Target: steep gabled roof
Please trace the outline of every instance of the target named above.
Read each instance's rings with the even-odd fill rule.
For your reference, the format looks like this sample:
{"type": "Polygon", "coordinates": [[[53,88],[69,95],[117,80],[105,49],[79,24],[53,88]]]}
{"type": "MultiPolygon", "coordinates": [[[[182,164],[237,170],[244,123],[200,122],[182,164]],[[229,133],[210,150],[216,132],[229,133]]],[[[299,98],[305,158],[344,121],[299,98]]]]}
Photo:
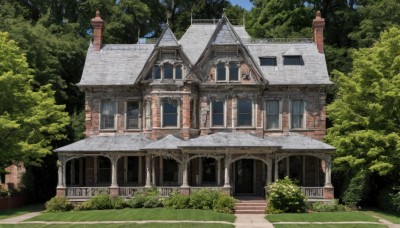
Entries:
{"type": "Polygon", "coordinates": [[[175,36],[169,27],[168,23],[167,25],[166,23],[166,27],[163,31],[158,42],[157,41],[156,47],[170,47],[179,46],[178,42],[175,36]]]}

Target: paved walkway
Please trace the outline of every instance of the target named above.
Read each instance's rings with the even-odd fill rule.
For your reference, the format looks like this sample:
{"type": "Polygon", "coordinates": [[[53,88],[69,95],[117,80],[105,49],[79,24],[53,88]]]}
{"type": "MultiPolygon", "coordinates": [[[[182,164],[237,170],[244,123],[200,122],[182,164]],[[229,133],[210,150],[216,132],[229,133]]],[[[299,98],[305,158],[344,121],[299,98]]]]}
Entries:
{"type": "Polygon", "coordinates": [[[235,214],[236,218],[235,222],[234,224],[236,228],[262,228],[260,227],[267,228],[272,228],[274,227],[270,222],[265,219],[265,214],[235,214]]]}
{"type": "Polygon", "coordinates": [[[23,221],[39,215],[42,212],[30,212],[32,213],[27,213],[22,215],[8,218],[1,220],[0,219],[0,224],[15,224],[19,223],[23,221]]]}

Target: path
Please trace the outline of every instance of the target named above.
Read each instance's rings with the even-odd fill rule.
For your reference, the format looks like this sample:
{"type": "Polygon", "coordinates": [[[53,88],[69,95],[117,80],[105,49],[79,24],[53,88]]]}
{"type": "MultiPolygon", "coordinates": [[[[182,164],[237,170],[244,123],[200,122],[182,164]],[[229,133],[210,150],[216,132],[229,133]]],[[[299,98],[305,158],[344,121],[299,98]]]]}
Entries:
{"type": "Polygon", "coordinates": [[[23,221],[39,215],[42,212],[38,211],[40,212],[34,212],[28,213],[21,215],[0,220],[0,224],[15,224],[19,223],[23,221]]]}
{"type": "Polygon", "coordinates": [[[265,219],[265,214],[235,214],[236,218],[235,222],[234,224],[236,228],[262,228],[260,227],[267,228],[272,228],[274,227],[270,222],[265,219]]]}

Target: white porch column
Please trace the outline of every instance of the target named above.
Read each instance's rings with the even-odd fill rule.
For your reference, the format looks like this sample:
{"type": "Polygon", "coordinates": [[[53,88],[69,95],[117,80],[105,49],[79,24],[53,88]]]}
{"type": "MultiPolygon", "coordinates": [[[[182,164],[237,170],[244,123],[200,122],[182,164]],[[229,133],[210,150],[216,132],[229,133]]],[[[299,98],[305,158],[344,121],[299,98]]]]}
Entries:
{"type": "Polygon", "coordinates": [[[227,153],[225,157],[225,174],[224,187],[231,187],[230,184],[230,180],[229,169],[231,161],[231,155],[227,153]]]}
{"type": "Polygon", "coordinates": [[[220,157],[217,161],[217,185],[220,186],[221,184],[221,161],[220,157]]]}
{"type": "Polygon", "coordinates": [[[331,183],[331,156],[329,153],[327,156],[326,154],[325,165],[325,183],[324,187],[333,187],[331,183]]]}
{"type": "MultiPolygon", "coordinates": [[[[151,162],[152,164],[152,183],[153,187],[156,186],[156,179],[155,164],[156,164],[155,161],[156,158],[153,158],[151,162]]],[[[159,158],[161,158],[160,156],[159,158]]]]}
{"type": "Polygon", "coordinates": [[[146,182],[145,186],[146,188],[150,188],[151,186],[151,177],[150,179],[151,172],[150,174],[151,166],[151,160],[150,162],[151,157],[150,156],[152,155],[146,154],[146,182]]]}
{"type": "Polygon", "coordinates": [[[111,155],[111,170],[112,174],[111,179],[111,187],[118,187],[117,180],[117,169],[118,155],[111,155]]]}
{"type": "Polygon", "coordinates": [[[276,159],[275,159],[274,174],[274,181],[277,181],[279,179],[278,166],[279,161],[276,159]]]}
{"type": "Polygon", "coordinates": [[[66,165],[65,158],[66,160],[65,155],[58,155],[59,160],[58,169],[58,184],[57,188],[64,188],[66,187],[65,182],[65,163],[66,165]]]}
{"type": "Polygon", "coordinates": [[[270,162],[267,166],[267,183],[266,183],[267,185],[271,184],[272,180],[272,162],[270,162]]]}
{"type": "Polygon", "coordinates": [[[181,188],[187,188],[189,187],[188,182],[188,175],[187,171],[188,163],[188,158],[187,154],[183,154],[182,159],[182,164],[181,162],[182,170],[182,183],[181,188]]]}

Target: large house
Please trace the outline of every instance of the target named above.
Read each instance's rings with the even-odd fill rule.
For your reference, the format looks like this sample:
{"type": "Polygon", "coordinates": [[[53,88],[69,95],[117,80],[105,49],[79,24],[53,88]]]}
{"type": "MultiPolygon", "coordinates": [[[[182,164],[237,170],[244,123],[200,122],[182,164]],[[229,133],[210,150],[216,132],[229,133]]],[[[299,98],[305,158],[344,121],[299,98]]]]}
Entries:
{"type": "Polygon", "coordinates": [[[318,11],[312,23],[314,34],[313,39],[278,39],[266,40],[252,39],[243,26],[233,26],[224,14],[219,20],[194,20],[182,38],[178,41],[167,24],[156,44],[149,44],[143,41],[137,44],[103,44],[102,39],[105,24],[98,11],[92,21],[94,29],[94,40],[88,51],[81,81],[78,85],[86,94],[85,107],[86,139],[54,150],[58,153],[59,163],[57,194],[73,199],[86,199],[102,191],[114,196],[130,197],[132,193],[148,188],[157,188],[161,194],[166,196],[173,191],[189,194],[201,188],[220,189],[231,195],[264,196],[266,185],[286,176],[296,180],[310,199],[333,199],[333,189],[331,182],[331,155],[335,148],[320,141],[326,133],[326,90],[332,83],[329,79],[324,55],[323,38],[324,20],[318,11]]]}

